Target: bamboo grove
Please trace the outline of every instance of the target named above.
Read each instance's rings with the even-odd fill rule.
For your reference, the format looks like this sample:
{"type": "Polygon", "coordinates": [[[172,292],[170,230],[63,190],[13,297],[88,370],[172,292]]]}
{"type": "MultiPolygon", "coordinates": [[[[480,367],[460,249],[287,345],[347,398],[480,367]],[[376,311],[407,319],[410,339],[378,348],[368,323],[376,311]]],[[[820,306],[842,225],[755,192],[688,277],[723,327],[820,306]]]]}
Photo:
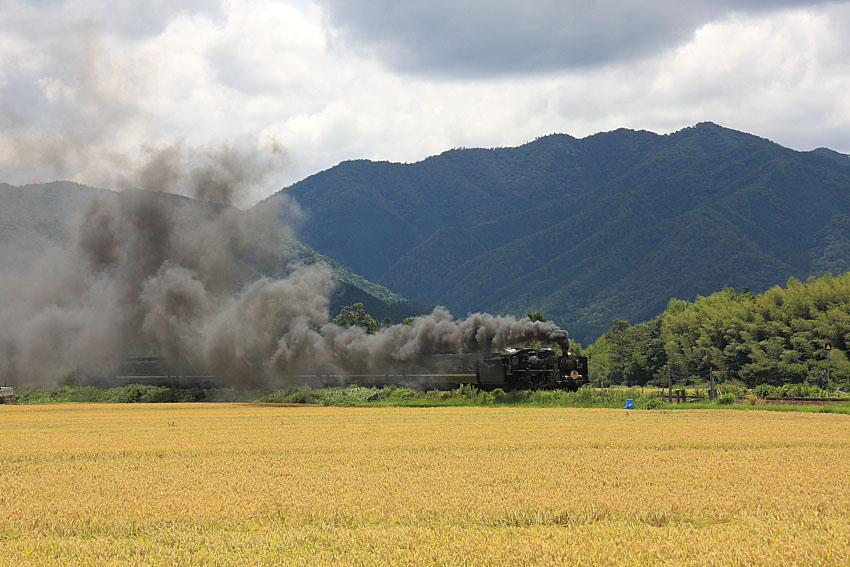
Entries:
{"type": "Polygon", "coordinates": [[[615,320],[611,328],[588,349],[596,379],[632,385],[667,383],[669,374],[676,378],[705,376],[712,371],[719,379],[739,380],[749,387],[765,384],[777,385],[808,382],[820,386],[847,386],[850,376],[847,348],[850,341],[850,272],[839,276],[825,275],[802,282],[794,278],[789,279],[785,288],[776,286],[761,294],[755,294],[745,288],[741,293],[727,287],[706,297],[698,296],[693,303],[671,298],[664,313],[652,320],[632,325],[622,320],[615,320]]]}

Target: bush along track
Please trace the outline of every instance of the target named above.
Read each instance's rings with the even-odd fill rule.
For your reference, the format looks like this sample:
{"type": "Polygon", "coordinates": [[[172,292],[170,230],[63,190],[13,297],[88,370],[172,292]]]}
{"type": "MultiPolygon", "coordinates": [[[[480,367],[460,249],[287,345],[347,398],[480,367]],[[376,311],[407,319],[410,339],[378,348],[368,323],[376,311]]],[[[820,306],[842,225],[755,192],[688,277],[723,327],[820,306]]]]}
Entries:
{"type": "Polygon", "coordinates": [[[364,407],[386,406],[411,407],[460,406],[599,408],[625,408],[629,399],[634,400],[635,410],[725,409],[820,412],[850,414],[850,398],[845,402],[816,405],[766,404],[760,395],[775,394],[776,390],[756,389],[756,393],[723,393],[713,401],[707,400],[684,403],[669,403],[664,390],[639,388],[618,388],[604,389],[584,387],[575,392],[557,390],[519,391],[506,392],[500,389],[485,392],[467,384],[454,390],[440,390],[422,391],[405,387],[389,386],[381,388],[356,386],[316,389],[305,386],[288,386],[272,392],[230,390],[226,389],[183,389],[144,385],[131,385],[113,388],[65,385],[47,389],[25,388],[16,391],[19,403],[28,404],[73,402],[106,403],[236,402],[364,407]]]}

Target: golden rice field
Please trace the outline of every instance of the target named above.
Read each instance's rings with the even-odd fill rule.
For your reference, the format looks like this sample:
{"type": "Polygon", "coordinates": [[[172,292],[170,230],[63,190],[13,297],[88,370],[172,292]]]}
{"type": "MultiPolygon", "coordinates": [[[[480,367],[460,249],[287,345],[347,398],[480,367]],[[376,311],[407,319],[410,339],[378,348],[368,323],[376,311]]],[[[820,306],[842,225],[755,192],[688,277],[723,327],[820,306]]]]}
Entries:
{"type": "Polygon", "coordinates": [[[580,409],[453,408],[337,408],[210,404],[156,405],[72,405],[0,406],[0,565],[571,565],[850,565],[850,415],[738,411],[639,411],[580,409]]]}

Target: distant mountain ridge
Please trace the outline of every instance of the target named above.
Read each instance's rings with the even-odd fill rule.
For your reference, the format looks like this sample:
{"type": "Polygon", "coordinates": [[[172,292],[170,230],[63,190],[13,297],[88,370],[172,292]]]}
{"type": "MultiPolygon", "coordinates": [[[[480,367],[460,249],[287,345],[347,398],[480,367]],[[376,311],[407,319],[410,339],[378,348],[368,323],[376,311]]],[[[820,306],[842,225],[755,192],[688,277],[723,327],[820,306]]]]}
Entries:
{"type": "MultiPolygon", "coordinates": [[[[715,291],[726,285],[760,291],[794,276],[850,271],[850,157],[824,148],[800,153],[759,137],[703,122],[669,135],[621,129],[579,139],[563,134],[550,135],[515,148],[451,150],[413,164],[349,160],[282,190],[295,198],[310,215],[299,237],[313,248],[345,264],[358,273],[416,300],[442,304],[459,314],[482,310],[517,314],[538,309],[566,327],[574,337],[587,343],[609,327],[614,316],[639,321],[658,315],[672,296],[688,299],[715,291]]],[[[275,196],[257,206],[274,206],[275,196]]]]}

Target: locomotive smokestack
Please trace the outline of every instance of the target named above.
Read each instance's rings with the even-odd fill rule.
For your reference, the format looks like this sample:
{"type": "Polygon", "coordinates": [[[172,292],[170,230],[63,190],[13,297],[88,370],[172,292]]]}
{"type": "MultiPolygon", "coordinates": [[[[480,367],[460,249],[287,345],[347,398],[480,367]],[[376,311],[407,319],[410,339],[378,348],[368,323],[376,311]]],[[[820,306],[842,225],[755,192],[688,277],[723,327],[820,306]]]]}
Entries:
{"type": "Polygon", "coordinates": [[[568,338],[565,338],[560,341],[559,345],[562,350],[562,355],[565,357],[569,356],[569,349],[570,343],[568,338]]]}

